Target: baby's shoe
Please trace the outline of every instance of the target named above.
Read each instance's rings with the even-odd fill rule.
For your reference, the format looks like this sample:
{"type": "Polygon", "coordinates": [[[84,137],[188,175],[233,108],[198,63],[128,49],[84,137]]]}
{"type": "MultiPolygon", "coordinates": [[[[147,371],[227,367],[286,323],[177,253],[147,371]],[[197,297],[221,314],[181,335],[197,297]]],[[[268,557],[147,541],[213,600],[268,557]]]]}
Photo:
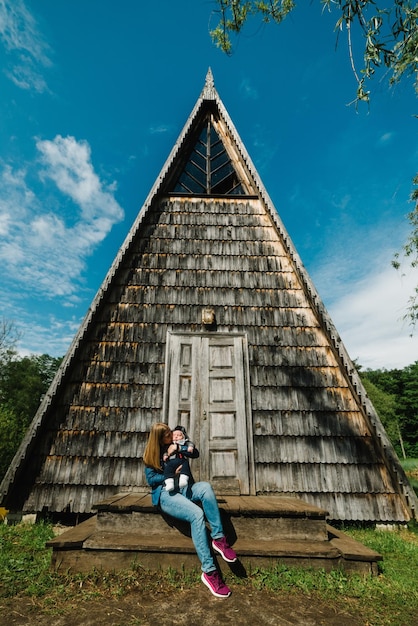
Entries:
{"type": "Polygon", "coordinates": [[[179,488],[187,487],[189,478],[188,476],[184,474],[180,474],[179,479],[179,488]]]}
{"type": "Polygon", "coordinates": [[[167,478],[165,481],[165,489],[166,491],[170,491],[174,490],[174,478],[167,478]]]}

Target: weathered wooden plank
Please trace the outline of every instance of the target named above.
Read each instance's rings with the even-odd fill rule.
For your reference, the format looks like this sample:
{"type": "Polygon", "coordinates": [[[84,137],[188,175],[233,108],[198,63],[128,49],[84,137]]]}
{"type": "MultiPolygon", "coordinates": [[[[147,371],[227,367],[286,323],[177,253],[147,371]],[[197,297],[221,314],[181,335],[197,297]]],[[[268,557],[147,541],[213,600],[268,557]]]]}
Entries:
{"type": "MultiPolygon", "coordinates": [[[[175,533],[176,539],[174,543],[172,535],[168,541],[168,529],[167,536],[150,534],[145,536],[138,533],[126,533],[106,532],[96,533],[87,538],[83,546],[85,550],[125,550],[176,553],[180,561],[182,553],[194,553],[195,549],[191,539],[179,533],[175,533]]],[[[277,540],[272,544],[261,540],[253,539],[251,541],[239,538],[233,547],[242,555],[257,555],[266,551],[266,542],[269,555],[278,558],[288,555],[295,557],[328,558],[337,558],[341,555],[337,548],[327,541],[299,541],[277,540]]]]}
{"type": "Polygon", "coordinates": [[[254,413],[254,432],[255,436],[311,437],[315,436],[324,437],[359,437],[367,439],[371,438],[371,433],[360,413],[353,411],[337,411],[333,412],[325,411],[317,411],[278,410],[274,411],[258,411],[254,413]]]}
{"type": "MultiPolygon", "coordinates": [[[[152,216],[148,223],[156,225],[182,225],[189,226],[200,225],[215,226],[223,222],[230,227],[252,227],[262,225],[267,226],[271,226],[271,222],[264,213],[258,209],[253,209],[247,204],[240,205],[244,212],[231,212],[227,205],[220,203],[211,205],[215,210],[208,211],[208,205],[202,205],[201,210],[198,204],[194,202],[184,205],[178,210],[175,201],[170,205],[170,212],[166,211],[155,220],[152,216]]],[[[238,209],[238,204],[234,208],[238,209]]]]}
{"type": "MultiPolygon", "coordinates": [[[[94,508],[98,510],[104,509],[108,510],[109,506],[110,507],[116,506],[118,502],[125,499],[127,494],[125,493],[117,493],[103,500],[98,503],[95,504],[94,508]]],[[[136,493],[136,497],[140,497],[140,493],[136,493]]]]}
{"type": "MultiPolygon", "coordinates": [[[[156,374],[160,373],[163,360],[164,350],[164,345],[156,342],[117,341],[102,341],[96,346],[96,350],[93,361],[87,360],[82,362],[85,368],[87,363],[91,363],[93,366],[98,364],[111,362],[116,363],[123,363],[130,371],[131,376],[134,376],[135,369],[133,366],[134,363],[140,371],[142,369],[137,365],[143,363],[154,365],[156,374]]],[[[112,374],[113,378],[117,372],[117,370],[113,370],[112,374]]]]}
{"type": "MultiPolygon", "coordinates": [[[[382,465],[350,464],[343,465],[320,463],[303,463],[297,462],[260,464],[256,461],[256,484],[264,486],[263,492],[273,492],[277,491],[290,494],[323,493],[339,494],[344,497],[346,503],[352,495],[361,494],[373,494],[374,499],[377,494],[388,495],[394,492],[390,478],[382,465]]],[[[306,497],[299,495],[302,499],[306,497]]]]}
{"type": "MultiPolygon", "coordinates": [[[[258,463],[300,463],[298,462],[320,464],[326,459],[327,464],[341,465],[346,464],[352,465],[354,457],[361,464],[375,466],[380,460],[374,448],[370,437],[346,435],[344,438],[332,436],[325,437],[316,434],[312,436],[278,435],[272,435],[255,438],[254,444],[255,458],[258,463]]],[[[373,472],[377,470],[374,466],[373,472]]]]}
{"type": "Polygon", "coordinates": [[[252,397],[254,410],[269,411],[267,410],[295,411],[325,411],[330,412],[334,411],[343,412],[348,411],[353,412],[357,407],[354,398],[348,389],[342,388],[318,388],[309,392],[303,389],[288,387],[278,387],[260,388],[254,387],[252,397]]]}
{"type": "Polygon", "coordinates": [[[50,456],[60,456],[74,453],[81,457],[91,456],[96,457],[112,456],[116,458],[127,457],[135,457],[139,450],[143,450],[146,442],[146,437],[145,433],[112,431],[99,431],[95,429],[93,430],[83,430],[77,431],[67,430],[63,430],[58,433],[50,450],[50,456]]]}
{"type": "Polygon", "coordinates": [[[274,366],[267,366],[254,368],[253,384],[260,387],[282,386],[289,387],[347,387],[348,383],[341,373],[337,366],[331,367],[314,367],[304,364],[303,361],[297,366],[289,366],[284,364],[280,367],[274,366]]]}
{"type": "Polygon", "coordinates": [[[345,559],[351,560],[368,561],[380,561],[384,559],[379,553],[365,546],[332,526],[327,525],[327,529],[329,534],[331,543],[343,554],[345,559]]]}
{"type": "Polygon", "coordinates": [[[47,457],[39,477],[39,483],[47,485],[55,484],[70,485],[102,485],[118,487],[121,483],[119,478],[122,474],[127,485],[138,486],[144,483],[144,469],[142,463],[137,457],[131,458],[97,457],[59,456],[61,457],[47,457]],[[87,464],[89,468],[88,474],[84,471],[87,464]]]}
{"type": "MultiPolygon", "coordinates": [[[[246,304],[241,299],[232,310],[226,309],[218,313],[218,319],[224,324],[233,324],[237,327],[243,326],[257,342],[254,346],[254,350],[259,346],[285,348],[289,346],[299,347],[299,355],[303,357],[303,350],[307,340],[303,337],[293,337],[296,328],[300,329],[297,334],[307,333],[313,328],[319,328],[318,323],[308,306],[302,307],[299,302],[297,307],[276,308],[264,305],[262,296],[257,306],[253,303],[246,304]],[[270,334],[273,327],[277,327],[273,342],[270,334]]],[[[115,351],[115,360],[122,361],[123,353],[128,347],[124,343],[128,343],[131,350],[150,349],[145,340],[147,334],[153,340],[147,343],[164,344],[166,327],[164,317],[168,313],[162,305],[156,304],[154,308],[155,318],[148,321],[144,312],[138,302],[118,306],[118,320],[109,327],[109,336],[105,337],[106,325],[101,325],[101,339],[104,346],[115,351]],[[118,359],[118,350],[123,352],[118,359]]],[[[199,310],[204,303],[188,302],[182,310],[182,317],[170,315],[171,321],[185,325],[197,322],[199,310]]],[[[320,347],[331,355],[331,351],[322,333],[317,332],[308,336],[311,345],[307,344],[305,348],[320,347]]],[[[91,344],[91,358],[109,361],[112,353],[97,353],[98,348],[97,344],[91,344]]],[[[201,292],[207,297],[206,304],[216,307],[220,304],[213,293],[209,297],[207,292],[201,292]]],[[[133,360],[127,354],[128,362],[133,360]]]]}
{"type": "Polygon", "coordinates": [[[74,386],[74,391],[72,395],[74,404],[89,406],[113,407],[117,406],[122,408],[146,407],[154,407],[162,405],[162,388],[152,385],[109,383],[84,383],[78,387],[74,386]]]}
{"type": "Polygon", "coordinates": [[[129,493],[119,494],[113,498],[108,499],[95,505],[95,509],[99,511],[114,511],[118,512],[127,511],[147,510],[153,509],[151,499],[149,492],[146,491],[142,492],[137,491],[129,493]]]}
{"type": "MultiPolygon", "coordinates": [[[[278,367],[285,366],[304,365],[308,366],[333,367],[335,362],[330,354],[329,347],[319,344],[307,346],[295,346],[289,345],[291,341],[290,335],[292,330],[289,327],[285,328],[280,328],[280,349],[270,346],[259,344],[255,345],[250,345],[249,350],[250,361],[254,369],[266,367],[278,367]]],[[[255,336],[256,329],[249,328],[248,333],[255,336]]],[[[263,334],[258,332],[258,340],[263,341],[263,334]]]]}
{"type": "MultiPolygon", "coordinates": [[[[205,286],[213,289],[224,288],[241,289],[243,284],[249,289],[303,289],[296,279],[293,272],[279,272],[233,270],[226,272],[224,269],[212,269],[205,273],[205,286]]],[[[164,287],[168,288],[185,287],[199,287],[202,283],[202,269],[171,269],[162,268],[155,271],[148,268],[135,273],[135,281],[126,289],[121,301],[136,303],[143,301],[144,287],[164,287]]]]}
{"type": "MultiPolygon", "coordinates": [[[[119,487],[113,486],[92,485],[88,488],[84,485],[65,485],[59,484],[53,485],[42,483],[37,483],[32,490],[23,510],[29,512],[34,510],[45,511],[56,511],[57,501],[62,508],[61,511],[65,511],[73,513],[91,513],[95,502],[103,500],[109,497],[119,491],[119,487]]],[[[138,485],[139,490],[142,485],[138,485]]]]}
{"type": "Polygon", "coordinates": [[[227,495],[218,497],[219,506],[231,515],[236,516],[242,515],[247,516],[252,516],[293,517],[308,517],[324,519],[327,513],[326,511],[301,500],[297,498],[266,496],[232,496],[227,495]]]}
{"type": "MultiPolygon", "coordinates": [[[[258,201],[251,198],[245,198],[245,201],[224,197],[215,199],[209,198],[202,199],[176,196],[172,195],[169,200],[164,200],[159,204],[164,211],[168,209],[173,213],[179,212],[196,213],[200,214],[201,219],[206,219],[208,214],[231,214],[231,208],[234,214],[243,215],[257,215],[264,216],[265,212],[258,201]]],[[[154,219],[151,213],[150,222],[154,219]]],[[[153,220],[156,222],[161,220],[153,220]]]]}
{"type": "MultiPolygon", "coordinates": [[[[149,285],[145,288],[131,288],[127,294],[130,298],[123,300],[118,308],[120,313],[124,306],[140,305],[154,305],[149,316],[149,309],[143,306],[137,308],[137,321],[148,322],[163,321],[164,317],[156,318],[157,306],[164,307],[185,305],[186,306],[200,305],[205,306],[256,306],[264,309],[267,301],[272,308],[309,308],[301,288],[296,285],[286,289],[268,288],[258,287],[253,289],[250,297],[249,292],[237,287],[231,287],[228,283],[229,281],[224,279],[221,284],[213,288],[208,284],[196,286],[192,285],[183,286],[179,285],[171,288],[159,285],[149,285]]],[[[120,321],[130,321],[129,319],[125,319],[119,316],[120,321]]],[[[222,278],[221,271],[216,277],[222,278]]],[[[168,313],[162,309],[161,313],[168,313]]]]}
{"type": "Polygon", "coordinates": [[[174,553],[181,559],[180,554],[186,552],[195,554],[195,549],[191,538],[183,535],[167,527],[164,534],[157,534],[151,533],[144,535],[138,532],[130,533],[126,532],[120,533],[116,532],[102,531],[89,536],[83,544],[84,549],[89,550],[127,550],[174,553]],[[172,540],[175,536],[175,541],[172,540]]]}
{"type": "MultiPolygon", "coordinates": [[[[163,370],[164,364],[160,362],[161,354],[156,349],[144,351],[145,355],[151,357],[144,364],[134,368],[130,362],[125,359],[123,360],[116,359],[119,355],[122,359],[128,348],[129,344],[124,344],[124,351],[120,345],[114,352],[114,358],[112,362],[97,359],[96,361],[80,363],[79,367],[80,371],[84,370],[84,380],[88,383],[110,383],[117,381],[121,384],[149,384],[157,379],[163,379],[163,370]],[[158,362],[154,362],[153,355],[157,355],[158,362]]],[[[75,372],[74,379],[77,375],[75,372]]]]}
{"type": "Polygon", "coordinates": [[[122,342],[137,344],[136,349],[148,349],[148,343],[165,344],[165,327],[159,324],[153,323],[146,325],[137,320],[127,321],[118,320],[106,321],[106,319],[111,313],[111,307],[107,307],[102,319],[98,320],[98,324],[93,335],[85,344],[84,354],[80,357],[81,361],[93,361],[99,357],[97,351],[101,343],[110,343],[114,349],[122,342]]]}
{"type": "Polygon", "coordinates": [[[262,241],[266,246],[269,244],[277,245],[277,236],[275,228],[271,224],[261,225],[258,223],[248,226],[248,224],[242,225],[238,228],[234,228],[229,224],[222,221],[218,220],[217,223],[211,224],[194,223],[166,224],[161,223],[144,226],[143,231],[144,236],[152,236],[154,240],[183,241],[187,241],[191,238],[197,246],[200,240],[205,243],[210,242],[235,243],[262,241]]]}
{"type": "Polygon", "coordinates": [[[340,493],[342,492],[331,493],[293,492],[294,496],[322,507],[330,511],[329,520],[344,520],[349,521],[356,520],[368,522],[378,519],[386,523],[393,523],[397,520],[405,518],[406,514],[405,506],[398,494],[390,493],[375,493],[371,494],[365,493],[340,493]]]}
{"type": "MultiPolygon", "coordinates": [[[[240,270],[246,272],[254,271],[259,272],[276,272],[293,273],[293,267],[284,251],[280,254],[274,255],[257,255],[256,260],[251,255],[242,255],[237,264],[236,255],[217,255],[209,253],[203,253],[191,255],[184,252],[171,253],[167,252],[163,253],[152,253],[145,251],[142,255],[141,259],[143,268],[151,270],[172,269],[179,271],[190,269],[205,271],[236,271],[238,264],[240,270]]],[[[137,285],[138,264],[130,263],[123,268],[131,268],[133,272],[130,280],[130,284],[137,285]]]]}
{"type": "MultiPolygon", "coordinates": [[[[94,570],[110,571],[131,569],[133,562],[150,571],[170,568],[178,570],[181,559],[181,567],[187,570],[195,570],[199,568],[199,562],[195,553],[183,553],[180,560],[178,553],[166,553],[125,550],[106,551],[91,550],[61,550],[53,553],[52,566],[55,570],[65,572],[88,572],[94,570]]],[[[309,568],[316,568],[327,571],[337,568],[344,571],[365,575],[378,574],[377,567],[375,562],[345,560],[341,555],[337,557],[321,556],[313,554],[296,557],[292,555],[291,550],[287,551],[283,550],[280,556],[280,562],[290,566],[295,566],[309,568]]],[[[253,555],[246,553],[241,560],[243,571],[263,567],[269,568],[277,562],[279,556],[266,553],[259,555],[253,555]]],[[[220,560],[218,565],[228,574],[227,564],[220,560]]],[[[247,552],[252,549],[249,545],[247,552]]]]}
{"type": "Polygon", "coordinates": [[[73,549],[79,547],[81,548],[86,540],[96,532],[96,516],[92,516],[92,517],[68,530],[64,533],[53,538],[46,543],[46,547],[52,547],[54,550],[60,548],[73,549]]]}
{"type": "Polygon", "coordinates": [[[158,407],[154,408],[138,407],[129,408],[121,407],[94,407],[76,405],[69,407],[66,425],[69,430],[93,429],[97,431],[104,431],[107,429],[113,431],[121,431],[129,433],[138,433],[142,435],[144,442],[153,423],[157,422],[161,417],[161,409],[158,407]]]}

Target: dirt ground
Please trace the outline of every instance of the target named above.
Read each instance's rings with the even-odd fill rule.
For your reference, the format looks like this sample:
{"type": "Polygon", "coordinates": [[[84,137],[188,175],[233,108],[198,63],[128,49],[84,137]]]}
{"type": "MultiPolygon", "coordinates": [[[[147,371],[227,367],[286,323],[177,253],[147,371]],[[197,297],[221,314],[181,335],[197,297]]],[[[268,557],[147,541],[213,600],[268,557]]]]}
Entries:
{"type": "Polygon", "coordinates": [[[0,623],[5,626],[171,626],[179,624],[183,626],[245,625],[304,626],[366,626],[367,622],[360,617],[348,614],[343,607],[336,609],[325,604],[320,604],[301,594],[278,595],[269,592],[235,588],[229,599],[216,599],[202,584],[187,590],[151,595],[130,594],[118,599],[113,598],[76,601],[66,605],[65,611],[60,614],[53,607],[41,609],[33,599],[23,598],[19,601],[14,600],[0,600],[0,623]]]}

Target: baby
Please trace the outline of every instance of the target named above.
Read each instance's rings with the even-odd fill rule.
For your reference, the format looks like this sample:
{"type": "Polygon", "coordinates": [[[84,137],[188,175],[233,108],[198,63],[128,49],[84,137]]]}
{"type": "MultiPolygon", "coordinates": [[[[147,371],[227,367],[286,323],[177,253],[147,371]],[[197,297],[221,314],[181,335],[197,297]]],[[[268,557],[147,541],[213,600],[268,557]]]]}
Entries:
{"type": "Polygon", "coordinates": [[[163,455],[163,466],[165,481],[164,483],[166,491],[173,491],[175,487],[175,479],[178,474],[176,470],[181,467],[178,484],[179,488],[187,487],[191,474],[189,462],[187,456],[193,455],[195,448],[194,443],[188,439],[186,431],[183,426],[177,426],[172,430],[173,443],[177,445],[177,450],[169,456],[166,451],[163,455]]]}

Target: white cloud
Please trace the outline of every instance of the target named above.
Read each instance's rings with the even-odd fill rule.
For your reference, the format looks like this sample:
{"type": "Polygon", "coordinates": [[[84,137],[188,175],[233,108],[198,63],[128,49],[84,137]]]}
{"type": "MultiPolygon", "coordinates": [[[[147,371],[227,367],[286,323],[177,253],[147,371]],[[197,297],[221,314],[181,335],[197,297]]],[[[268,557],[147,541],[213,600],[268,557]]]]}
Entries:
{"type": "Polygon", "coordinates": [[[123,218],[123,212],[113,196],[116,186],[115,182],[106,186],[101,182],[91,163],[91,150],[89,144],[85,141],[77,141],[73,136],[64,137],[57,135],[53,141],[46,140],[37,142],[37,147],[41,155],[41,161],[45,167],[44,174],[55,182],[59,190],[70,197],[82,210],[84,220],[92,223],[97,231],[96,237],[102,238],[103,233],[106,234],[114,221],[118,221],[123,218]]]}
{"type": "Polygon", "coordinates": [[[11,220],[11,215],[6,212],[4,213],[0,213],[0,236],[6,236],[9,231],[9,227],[11,220]]]}
{"type": "Polygon", "coordinates": [[[239,88],[240,89],[240,93],[247,99],[251,99],[255,100],[258,99],[258,93],[256,89],[251,85],[249,78],[243,78],[241,81],[239,88]]]}
{"type": "Polygon", "coordinates": [[[161,124],[156,126],[152,126],[149,128],[149,132],[151,135],[158,134],[164,134],[171,131],[172,127],[168,125],[161,124]]]}
{"type": "Polygon", "coordinates": [[[5,165],[0,175],[0,262],[3,268],[3,282],[19,283],[23,291],[34,295],[52,297],[63,296],[68,304],[78,291],[88,255],[105,239],[114,224],[122,220],[125,214],[114,197],[115,184],[107,185],[95,173],[91,160],[91,151],[88,143],[74,138],[57,136],[53,141],[38,141],[37,146],[41,156],[43,180],[51,179],[63,195],[62,204],[65,208],[69,197],[75,205],[71,212],[71,225],[64,209],[52,212],[43,197],[37,197],[26,183],[27,173],[24,169],[13,170],[10,165],[5,165]]]}
{"type": "Polygon", "coordinates": [[[357,359],[363,367],[392,369],[397,367],[402,368],[418,360],[418,329],[411,338],[411,328],[403,318],[407,311],[408,301],[418,283],[418,271],[410,269],[405,275],[393,269],[391,262],[396,251],[401,249],[408,232],[408,222],[399,218],[390,218],[384,214],[384,219],[365,225],[358,226],[349,219],[340,219],[318,245],[316,262],[312,262],[310,274],[352,359],[357,359]]]}
{"type": "Polygon", "coordinates": [[[377,145],[380,146],[385,146],[392,142],[393,138],[394,140],[395,134],[392,132],[386,132],[381,135],[378,139],[377,145]]]}
{"type": "Polygon", "coordinates": [[[15,63],[11,71],[6,71],[6,75],[20,88],[28,90],[32,89],[39,93],[41,93],[48,90],[46,81],[37,69],[36,65],[31,58],[20,56],[20,62],[15,63]]]}
{"type": "Polygon", "coordinates": [[[411,337],[411,328],[403,318],[406,312],[409,298],[413,293],[418,281],[418,271],[411,271],[404,276],[389,266],[381,271],[372,273],[358,282],[350,284],[345,295],[339,298],[330,308],[330,314],[352,359],[357,359],[361,365],[372,369],[383,368],[389,369],[402,368],[418,360],[418,332],[411,337]]]}
{"type": "Polygon", "coordinates": [[[20,262],[24,261],[24,253],[22,248],[16,240],[11,242],[4,242],[1,249],[0,258],[3,263],[3,267],[8,266],[10,270],[12,268],[17,268],[20,262]]]}
{"type": "Polygon", "coordinates": [[[46,319],[38,315],[31,318],[32,319],[21,318],[19,328],[22,333],[22,340],[18,343],[17,348],[21,356],[32,354],[38,354],[47,353],[53,356],[61,356],[65,355],[79,327],[81,320],[72,317],[68,319],[60,319],[53,315],[48,316],[46,319]],[[30,350],[22,346],[30,346],[30,350]]]}
{"type": "Polygon", "coordinates": [[[36,21],[24,4],[23,0],[0,0],[0,38],[9,56],[10,65],[5,71],[9,78],[19,87],[23,89],[32,89],[38,92],[43,92],[47,90],[47,85],[42,73],[46,67],[51,66],[50,49],[38,29],[36,21]]]}

